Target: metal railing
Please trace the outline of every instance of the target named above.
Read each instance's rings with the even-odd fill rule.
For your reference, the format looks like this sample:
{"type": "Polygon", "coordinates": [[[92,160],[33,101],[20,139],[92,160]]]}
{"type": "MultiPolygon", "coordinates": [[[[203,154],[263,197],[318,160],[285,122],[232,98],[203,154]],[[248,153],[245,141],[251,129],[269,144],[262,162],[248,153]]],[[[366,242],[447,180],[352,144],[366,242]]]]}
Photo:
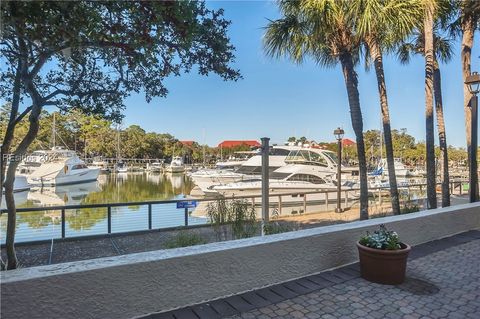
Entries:
{"type": "MultiPolygon", "coordinates": [[[[114,233],[118,234],[135,233],[161,229],[175,229],[193,227],[197,225],[204,225],[208,223],[208,219],[195,220],[192,226],[189,221],[191,212],[189,208],[183,209],[183,216],[179,216],[177,223],[155,228],[154,221],[155,213],[153,207],[157,205],[165,205],[194,200],[199,203],[217,201],[218,199],[233,200],[247,200],[253,207],[257,207],[261,205],[261,195],[248,195],[244,196],[224,197],[222,196],[198,199],[190,198],[166,200],[126,202],[118,203],[86,204],[59,206],[52,206],[21,208],[16,209],[19,216],[26,213],[33,213],[60,212],[60,220],[61,230],[59,235],[52,234],[56,239],[93,237],[90,235],[83,235],[67,236],[67,211],[73,211],[90,209],[94,210],[99,209],[106,209],[106,216],[96,221],[98,222],[106,220],[106,229],[100,231],[93,236],[106,235],[114,233]],[[115,219],[112,213],[112,209],[121,208],[138,207],[146,207],[147,218],[144,223],[146,227],[140,227],[140,229],[131,229],[124,231],[119,231],[112,232],[112,222],[115,219]]],[[[277,213],[281,215],[284,208],[291,206],[303,208],[303,213],[307,213],[307,207],[311,205],[323,205],[328,211],[329,204],[337,201],[337,189],[319,191],[284,193],[270,193],[269,197],[277,200],[270,200],[269,207],[277,209],[277,213]],[[313,200],[315,194],[318,198],[319,193],[323,195],[323,198],[313,200]]],[[[354,205],[357,201],[358,197],[351,194],[358,193],[360,189],[356,188],[342,189],[343,196],[342,201],[343,206],[354,205]]],[[[376,187],[368,189],[374,200],[378,201],[378,204],[382,205],[382,197],[388,194],[388,187],[376,187]]],[[[463,195],[463,185],[468,184],[463,180],[450,182],[452,194],[458,189],[457,194],[463,195]]],[[[412,184],[401,188],[406,189],[408,193],[416,190],[422,193],[426,188],[426,184],[412,184]]],[[[38,239],[32,238],[32,240],[23,240],[23,242],[39,242],[51,239],[38,239]]],[[[7,209],[0,209],[2,215],[6,213],[7,209]]],[[[297,211],[302,214],[302,208],[297,211]]],[[[178,207],[173,214],[177,214],[178,207]]]]}

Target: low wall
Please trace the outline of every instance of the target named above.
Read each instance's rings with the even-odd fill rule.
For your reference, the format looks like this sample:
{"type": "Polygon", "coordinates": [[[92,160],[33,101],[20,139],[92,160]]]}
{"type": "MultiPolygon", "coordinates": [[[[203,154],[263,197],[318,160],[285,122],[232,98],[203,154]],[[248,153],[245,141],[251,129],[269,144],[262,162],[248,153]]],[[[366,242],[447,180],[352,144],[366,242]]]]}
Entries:
{"type": "Polygon", "coordinates": [[[476,203],[409,214],[349,223],[268,236],[161,251],[147,252],[107,258],[15,270],[1,273],[1,318],[129,318],[152,312],[183,306],[282,282],[357,261],[355,242],[366,230],[374,229],[383,222],[391,229],[397,231],[403,240],[413,245],[445,237],[469,230],[480,228],[480,203],[476,203]]]}

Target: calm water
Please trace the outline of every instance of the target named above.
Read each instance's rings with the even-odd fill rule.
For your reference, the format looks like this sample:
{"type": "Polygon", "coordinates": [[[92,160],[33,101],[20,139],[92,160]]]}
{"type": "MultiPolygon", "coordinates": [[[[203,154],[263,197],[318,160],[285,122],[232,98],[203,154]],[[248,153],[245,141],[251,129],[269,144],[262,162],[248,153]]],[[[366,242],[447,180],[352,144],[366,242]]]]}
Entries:
{"type": "MultiPolygon", "coordinates": [[[[18,208],[64,205],[110,203],[178,199],[183,198],[185,194],[189,194],[194,185],[188,177],[182,174],[176,175],[168,174],[130,173],[128,174],[118,174],[100,175],[97,182],[51,188],[35,189],[25,192],[15,194],[18,208]]],[[[61,211],[42,211],[36,212],[17,213],[17,242],[45,239],[57,238],[61,236],[61,211]]],[[[70,237],[106,233],[107,227],[107,208],[96,208],[94,209],[66,210],[66,236],[70,237]]],[[[121,232],[135,230],[143,230],[148,228],[148,206],[135,206],[112,208],[112,232],[121,232]]],[[[184,209],[176,209],[176,204],[152,205],[152,228],[170,227],[184,225],[184,209]]],[[[0,241],[5,242],[6,216],[4,213],[0,218],[0,241]]],[[[189,222],[192,225],[206,222],[205,218],[189,216],[189,222]]]]}

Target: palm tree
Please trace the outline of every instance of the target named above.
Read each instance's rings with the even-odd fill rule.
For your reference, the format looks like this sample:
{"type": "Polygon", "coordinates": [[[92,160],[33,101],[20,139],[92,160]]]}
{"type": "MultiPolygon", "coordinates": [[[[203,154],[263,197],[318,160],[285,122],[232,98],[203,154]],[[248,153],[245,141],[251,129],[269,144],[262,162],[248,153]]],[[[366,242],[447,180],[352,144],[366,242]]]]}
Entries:
{"type": "MultiPolygon", "coordinates": [[[[434,47],[435,51],[434,60],[434,88],[435,110],[437,118],[437,125],[442,161],[442,207],[450,206],[449,172],[448,167],[448,149],[444,119],[442,94],[441,83],[441,72],[438,60],[445,63],[451,60],[453,53],[451,38],[441,36],[439,30],[441,26],[437,23],[434,27],[434,47]]],[[[414,54],[424,55],[425,40],[424,33],[417,29],[413,34],[411,42],[404,42],[399,46],[397,51],[400,62],[406,65],[410,60],[410,56],[414,54]]]]}
{"type": "Polygon", "coordinates": [[[356,24],[357,16],[350,8],[351,1],[345,0],[332,1],[328,0],[305,0],[293,1],[281,0],[278,4],[283,17],[277,20],[270,21],[266,28],[264,43],[267,54],[273,57],[287,56],[297,63],[302,63],[307,56],[312,58],[320,65],[326,67],[332,67],[340,63],[346,86],[350,110],[352,124],[356,137],[360,175],[360,219],[368,219],[368,194],[367,171],[363,133],[363,122],[359,96],[357,74],[354,67],[358,63],[360,44],[360,39],[357,35],[354,28],[356,24]]]}
{"type": "Polygon", "coordinates": [[[425,42],[424,46],[425,68],[425,105],[426,127],[426,162],[427,184],[427,194],[428,208],[432,209],[437,207],[436,188],[435,151],[434,138],[434,126],[433,103],[433,99],[434,65],[435,57],[433,39],[433,34],[434,18],[436,7],[435,0],[425,0],[425,13],[423,23],[425,42]]]}
{"type": "Polygon", "coordinates": [[[416,0],[357,0],[352,2],[353,9],[357,14],[360,20],[357,27],[358,32],[362,36],[366,49],[369,54],[368,58],[373,62],[377,80],[377,85],[379,94],[387,162],[390,188],[390,192],[392,208],[394,214],[400,214],[400,208],[398,191],[394,163],[394,154],[391,131],[389,109],[383,63],[383,51],[392,47],[398,42],[403,40],[409,35],[416,24],[422,12],[422,6],[420,1],[416,0]]]}
{"type": "MultiPolygon", "coordinates": [[[[461,34],[461,51],[462,73],[464,83],[466,79],[471,73],[471,53],[474,42],[474,31],[478,28],[480,21],[480,2],[476,0],[456,0],[457,7],[459,8],[459,16],[452,22],[451,27],[452,33],[455,35],[461,34]]],[[[473,97],[469,90],[467,85],[464,85],[463,89],[464,93],[464,108],[465,118],[466,136],[468,155],[470,158],[471,146],[471,113],[469,105],[472,98],[473,97]]]]}

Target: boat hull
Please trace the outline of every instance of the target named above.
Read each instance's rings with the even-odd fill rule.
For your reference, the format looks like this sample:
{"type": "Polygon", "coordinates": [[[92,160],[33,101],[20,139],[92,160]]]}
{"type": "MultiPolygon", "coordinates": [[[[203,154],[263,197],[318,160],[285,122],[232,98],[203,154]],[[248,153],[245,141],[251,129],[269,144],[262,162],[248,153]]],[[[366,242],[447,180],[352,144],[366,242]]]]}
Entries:
{"type": "Polygon", "coordinates": [[[30,183],[36,186],[47,186],[68,185],[77,184],[89,182],[96,181],[100,173],[100,168],[91,168],[87,170],[81,170],[83,171],[73,174],[68,174],[66,175],[62,174],[58,174],[57,176],[50,178],[43,178],[36,180],[31,180],[30,183]]]}

